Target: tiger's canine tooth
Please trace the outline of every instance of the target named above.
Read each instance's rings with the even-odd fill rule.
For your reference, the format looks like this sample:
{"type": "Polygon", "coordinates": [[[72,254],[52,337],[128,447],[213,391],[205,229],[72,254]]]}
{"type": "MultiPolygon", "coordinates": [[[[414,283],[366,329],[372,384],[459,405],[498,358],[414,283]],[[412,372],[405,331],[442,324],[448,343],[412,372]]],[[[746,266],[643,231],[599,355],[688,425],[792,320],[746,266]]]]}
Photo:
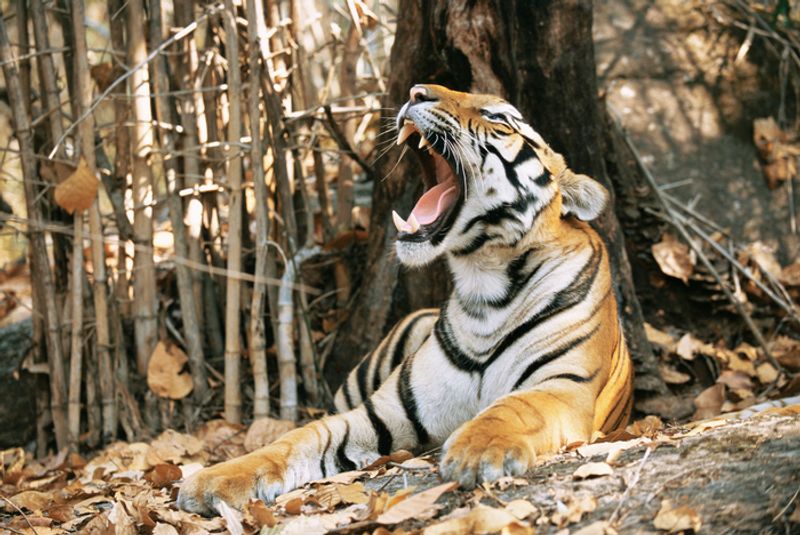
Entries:
{"type": "Polygon", "coordinates": [[[411,225],[402,218],[396,211],[392,211],[392,215],[393,221],[398,232],[411,232],[413,233],[411,225]]]}
{"type": "Polygon", "coordinates": [[[421,135],[420,137],[420,141],[418,147],[418,149],[421,149],[425,147],[430,145],[430,143],[425,137],[421,135]]]}
{"type": "Polygon", "coordinates": [[[409,217],[407,221],[407,222],[411,229],[410,233],[415,233],[419,230],[420,226],[420,224],[417,219],[415,215],[412,213],[409,217]]]}
{"type": "Polygon", "coordinates": [[[396,145],[400,145],[407,140],[410,135],[417,130],[413,123],[407,122],[400,128],[396,142],[396,145]]]}

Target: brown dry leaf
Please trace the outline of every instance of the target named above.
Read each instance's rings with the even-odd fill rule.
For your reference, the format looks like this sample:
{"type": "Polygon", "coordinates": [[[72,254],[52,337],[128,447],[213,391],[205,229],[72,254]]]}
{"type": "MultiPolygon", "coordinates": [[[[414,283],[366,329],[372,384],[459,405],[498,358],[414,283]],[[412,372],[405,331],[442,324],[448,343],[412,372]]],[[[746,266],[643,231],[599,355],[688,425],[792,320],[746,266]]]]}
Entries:
{"type": "Polygon", "coordinates": [[[715,354],[718,360],[724,363],[727,368],[733,371],[740,372],[751,377],[755,377],[756,373],[755,366],[752,360],[744,353],[736,351],[732,351],[723,349],[718,349],[715,354]]]}
{"type": "Polygon", "coordinates": [[[661,502],[661,507],[653,522],[654,526],[658,529],[667,531],[672,533],[691,530],[695,532],[699,531],[701,524],[701,519],[697,512],[693,509],[687,506],[674,507],[670,500],[666,499],[661,502]]]}
{"type": "Polygon", "coordinates": [[[788,286],[800,286],[800,260],[782,268],[779,278],[780,282],[788,286]]]}
{"type": "Polygon", "coordinates": [[[91,171],[82,157],[76,170],[65,180],[57,185],[54,192],[55,202],[66,211],[71,214],[77,211],[82,211],[88,209],[96,198],[99,182],[95,175],[91,171]]]}
{"type": "Polygon", "coordinates": [[[364,468],[365,471],[371,471],[385,465],[390,462],[397,463],[401,463],[413,458],[414,454],[406,450],[399,450],[388,455],[384,455],[380,457],[375,461],[364,468]]]}
{"type": "Polygon", "coordinates": [[[220,501],[217,505],[217,509],[220,515],[224,520],[230,535],[244,535],[244,529],[242,525],[242,514],[224,501],[220,501]]]}
{"type": "Polygon", "coordinates": [[[378,516],[376,521],[381,524],[395,524],[411,518],[422,519],[431,517],[438,510],[439,506],[435,504],[436,500],[443,494],[456,489],[459,483],[449,482],[416,494],[405,499],[378,516]]]}
{"type": "Polygon", "coordinates": [[[277,522],[273,514],[271,509],[267,507],[263,501],[259,500],[253,500],[246,507],[246,511],[254,520],[255,527],[260,528],[264,526],[271,528],[275,526],[277,522]]]}
{"type": "Polygon", "coordinates": [[[162,523],[157,523],[152,529],[152,535],[179,535],[178,530],[170,524],[162,523]]]}
{"type": "Polygon", "coordinates": [[[663,420],[657,416],[653,415],[649,415],[644,418],[636,421],[627,428],[630,433],[637,436],[641,436],[654,437],[658,432],[664,428],[663,420]]]}
{"type": "Polygon", "coordinates": [[[688,283],[689,278],[693,272],[696,260],[694,252],[685,244],[679,241],[671,234],[665,233],[659,243],[653,244],[651,248],[652,253],[662,272],[667,275],[681,280],[685,283],[688,283]]]}
{"type": "Polygon", "coordinates": [[[526,486],[530,484],[526,479],[520,478],[516,478],[512,476],[504,476],[493,482],[491,485],[502,491],[513,485],[516,486],[526,486]]]}
{"type": "MultiPolygon", "coordinates": [[[[39,513],[53,504],[54,498],[52,494],[33,490],[26,490],[11,497],[10,501],[19,508],[27,510],[34,513],[39,513]]],[[[8,504],[4,502],[5,510],[9,512],[16,510],[8,504]]]]}
{"type": "Polygon", "coordinates": [[[677,344],[675,353],[685,360],[691,361],[695,359],[695,354],[700,353],[712,355],[714,354],[714,349],[711,345],[701,341],[689,333],[687,333],[681,337],[677,344]]]}
{"type": "Polygon", "coordinates": [[[369,496],[361,483],[356,482],[347,485],[337,484],[322,485],[317,489],[312,498],[323,507],[330,510],[342,503],[349,504],[361,504],[369,502],[369,496]]]}
{"type": "Polygon", "coordinates": [[[155,466],[145,475],[145,479],[157,488],[165,487],[182,478],[182,470],[177,466],[170,463],[163,463],[155,466]]]}
{"type": "Polygon", "coordinates": [[[776,279],[780,278],[782,270],[780,264],[777,260],[775,254],[775,248],[767,245],[760,241],[756,241],[747,245],[741,252],[739,256],[744,256],[743,260],[749,260],[759,268],[763,272],[767,273],[776,279]]]}
{"type": "Polygon", "coordinates": [[[649,323],[645,322],[644,325],[647,340],[652,344],[660,346],[666,353],[671,353],[675,352],[677,341],[676,337],[673,336],[650,325],[649,323]]]}
{"type": "Polygon", "coordinates": [[[245,436],[244,443],[244,448],[249,452],[253,451],[271,443],[289,431],[295,428],[295,424],[291,421],[268,418],[260,418],[252,423],[245,436]]]}
{"type": "Polygon", "coordinates": [[[556,503],[556,511],[551,517],[551,522],[561,528],[571,523],[580,522],[584,513],[592,512],[596,509],[597,505],[596,499],[591,496],[584,495],[579,497],[571,497],[567,504],[559,500],[556,503]]]}
{"type": "Polygon", "coordinates": [[[203,456],[203,443],[195,437],[172,430],[166,430],[152,442],[146,456],[147,462],[152,466],[162,463],[169,462],[175,464],[183,464],[187,462],[202,460],[203,456]]]}
{"type": "Polygon", "coordinates": [[[192,379],[190,374],[182,370],[188,361],[188,357],[178,346],[160,341],[154,350],[149,361],[147,372],[147,383],[151,391],[161,397],[177,400],[185,398],[193,389],[192,379]]]}
{"type": "Polygon", "coordinates": [[[663,364],[659,364],[659,370],[661,376],[667,384],[684,384],[690,381],[691,377],[690,375],[679,371],[669,366],[663,364]]]}
{"type": "Polygon", "coordinates": [[[605,521],[596,521],[582,528],[581,528],[576,531],[572,532],[572,535],[617,535],[617,531],[605,521]]]}
{"type": "Polygon", "coordinates": [[[781,365],[793,371],[800,371],[800,342],[789,337],[781,335],[775,338],[770,347],[770,351],[781,365]]]}
{"type": "Polygon", "coordinates": [[[129,515],[121,501],[115,501],[108,515],[108,520],[114,528],[113,532],[116,535],[136,535],[137,532],[133,518],[129,515]]]}
{"type": "Polygon", "coordinates": [[[604,476],[613,474],[613,468],[605,462],[590,462],[584,464],[576,469],[573,473],[573,478],[578,479],[584,479],[604,476]]]}
{"type": "Polygon", "coordinates": [[[719,414],[725,399],[725,385],[721,383],[716,383],[700,393],[694,400],[696,411],[692,418],[695,420],[701,420],[715,416],[719,414]]]}
{"type": "Polygon", "coordinates": [[[287,514],[294,515],[298,515],[301,513],[302,507],[305,502],[305,498],[298,497],[290,500],[284,504],[284,509],[287,514]]]}
{"type": "Polygon", "coordinates": [[[533,529],[506,510],[493,508],[483,505],[479,505],[465,514],[428,527],[423,530],[423,535],[455,535],[468,533],[473,534],[484,534],[498,532],[509,526],[514,525],[518,528],[522,528],[521,532],[516,530],[512,533],[534,533],[533,529]]]}
{"type": "Polygon", "coordinates": [[[754,119],[753,125],[753,139],[761,160],[764,177],[770,189],[775,189],[783,182],[797,175],[797,157],[800,153],[800,145],[797,144],[793,133],[782,130],[772,117],[754,119]]]}
{"type": "Polygon", "coordinates": [[[764,362],[756,366],[756,373],[760,383],[765,384],[770,384],[775,381],[778,377],[778,372],[772,364],[768,362],[764,362]]]}
{"type": "Polygon", "coordinates": [[[100,92],[105,91],[113,81],[113,65],[109,62],[102,63],[91,66],[90,71],[91,77],[95,81],[100,92]]]}
{"type": "Polygon", "coordinates": [[[720,375],[717,379],[717,382],[724,384],[732,390],[752,390],[753,386],[752,381],[748,375],[740,371],[736,371],[728,369],[722,371],[720,375]]]}
{"type": "Polygon", "coordinates": [[[510,513],[519,520],[525,520],[535,514],[538,516],[539,512],[538,508],[527,500],[523,499],[516,499],[505,505],[505,510],[510,513]]]}

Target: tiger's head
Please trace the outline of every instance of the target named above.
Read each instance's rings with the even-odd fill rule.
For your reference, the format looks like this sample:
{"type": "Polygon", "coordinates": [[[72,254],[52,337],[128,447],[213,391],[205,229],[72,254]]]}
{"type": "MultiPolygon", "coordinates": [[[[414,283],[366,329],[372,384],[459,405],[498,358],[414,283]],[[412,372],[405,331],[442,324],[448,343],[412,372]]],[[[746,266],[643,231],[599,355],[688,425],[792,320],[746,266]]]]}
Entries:
{"type": "Polygon", "coordinates": [[[398,232],[396,248],[400,261],[409,266],[425,265],[443,254],[461,257],[497,246],[513,247],[538,230],[554,229],[562,217],[571,214],[582,220],[592,220],[603,211],[609,196],[606,188],[587,176],[574,173],[567,168],[561,155],[552,151],[539,134],[525,122],[517,109],[499,97],[453,91],[439,85],[416,85],[410,91],[410,98],[397,115],[398,145],[405,144],[420,157],[425,191],[406,219],[393,211],[393,220],[398,232]]]}

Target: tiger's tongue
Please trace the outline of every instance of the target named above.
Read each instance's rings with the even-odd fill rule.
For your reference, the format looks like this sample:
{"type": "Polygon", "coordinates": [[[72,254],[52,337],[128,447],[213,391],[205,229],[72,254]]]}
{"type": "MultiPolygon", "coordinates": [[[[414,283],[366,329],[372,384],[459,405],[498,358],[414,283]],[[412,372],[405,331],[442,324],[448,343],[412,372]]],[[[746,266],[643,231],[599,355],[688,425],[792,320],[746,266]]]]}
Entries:
{"type": "Polygon", "coordinates": [[[412,213],[421,225],[426,225],[435,221],[443,212],[449,208],[456,199],[457,195],[457,187],[454,179],[450,178],[445,182],[438,184],[425,192],[413,208],[412,213]]]}

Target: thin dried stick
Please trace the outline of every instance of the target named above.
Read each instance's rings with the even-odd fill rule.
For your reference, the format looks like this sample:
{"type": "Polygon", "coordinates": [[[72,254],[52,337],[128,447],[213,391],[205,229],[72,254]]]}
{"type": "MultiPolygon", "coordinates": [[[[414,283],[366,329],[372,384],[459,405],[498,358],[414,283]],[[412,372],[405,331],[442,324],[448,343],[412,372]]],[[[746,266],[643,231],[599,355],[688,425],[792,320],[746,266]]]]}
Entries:
{"type": "MultiPolygon", "coordinates": [[[[37,531],[30,521],[26,514],[15,504],[8,498],[0,493],[0,498],[10,505],[21,515],[32,531],[35,535],[39,535],[37,531]]],[[[17,533],[22,533],[15,530],[11,530],[17,533]]],[[[9,530],[10,528],[5,527],[9,530]]]]}

